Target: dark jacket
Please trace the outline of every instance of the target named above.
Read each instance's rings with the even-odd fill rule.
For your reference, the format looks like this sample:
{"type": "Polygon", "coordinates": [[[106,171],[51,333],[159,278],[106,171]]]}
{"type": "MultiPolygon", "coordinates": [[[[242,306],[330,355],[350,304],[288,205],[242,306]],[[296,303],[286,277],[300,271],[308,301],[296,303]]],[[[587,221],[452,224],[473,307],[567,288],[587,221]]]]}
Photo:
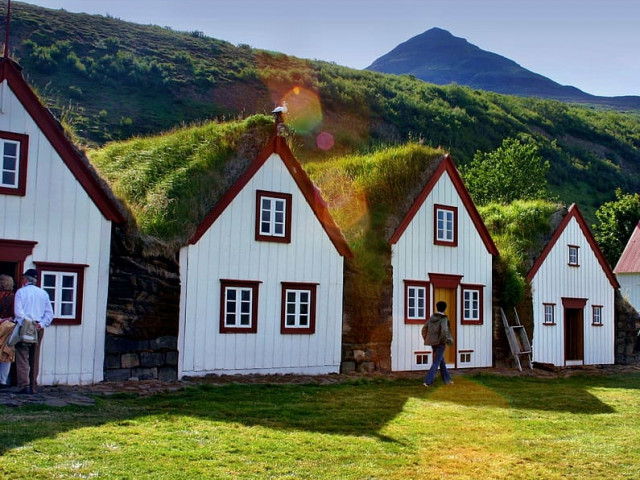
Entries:
{"type": "Polygon", "coordinates": [[[424,344],[432,346],[447,344],[452,342],[452,337],[450,331],[450,326],[448,317],[446,315],[439,313],[434,313],[428,320],[422,328],[422,335],[424,340],[424,344]]]}

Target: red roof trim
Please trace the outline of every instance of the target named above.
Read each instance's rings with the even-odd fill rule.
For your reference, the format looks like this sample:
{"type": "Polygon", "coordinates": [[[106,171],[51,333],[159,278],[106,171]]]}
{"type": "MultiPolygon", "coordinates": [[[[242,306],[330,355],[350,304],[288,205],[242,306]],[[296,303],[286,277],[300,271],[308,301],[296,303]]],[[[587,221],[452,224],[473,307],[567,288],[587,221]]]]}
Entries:
{"type": "Polygon", "coordinates": [[[614,269],[614,274],[636,273],[640,273],[640,223],[639,221],[631,235],[614,269]]]}
{"type": "Polygon", "coordinates": [[[539,269],[565,229],[572,218],[575,218],[579,226],[609,281],[613,289],[620,287],[611,268],[604,257],[576,204],[575,203],[570,206],[567,214],[556,228],[551,239],[547,244],[535,262],[533,266],[527,275],[527,279],[530,283],[539,269]]]}
{"type": "Polygon", "coordinates": [[[489,233],[468,192],[450,155],[447,153],[441,161],[436,170],[431,176],[429,180],[420,193],[394,233],[389,240],[389,244],[395,244],[399,239],[413,219],[416,214],[443,174],[447,172],[454,185],[456,190],[482,239],[486,249],[490,254],[495,255],[499,254],[498,250],[489,233]]]}
{"type": "Polygon", "coordinates": [[[283,138],[278,136],[272,136],[267,144],[249,167],[228,190],[200,224],[188,244],[195,244],[225,210],[231,202],[246,185],[272,154],[277,154],[281,159],[326,232],[339,254],[352,259],[353,255],[339,228],[335,223],[319,191],[304,171],[301,165],[295,158],[283,138]]]}
{"type": "Polygon", "coordinates": [[[7,80],[9,86],[26,110],[55,149],[70,170],[99,209],[106,219],[118,223],[123,223],[125,219],[117,206],[108,195],[80,156],[80,154],[67,138],[62,127],[49,110],[45,108],[24,79],[18,66],[11,60],[5,58],[0,60],[0,82],[7,80]]]}

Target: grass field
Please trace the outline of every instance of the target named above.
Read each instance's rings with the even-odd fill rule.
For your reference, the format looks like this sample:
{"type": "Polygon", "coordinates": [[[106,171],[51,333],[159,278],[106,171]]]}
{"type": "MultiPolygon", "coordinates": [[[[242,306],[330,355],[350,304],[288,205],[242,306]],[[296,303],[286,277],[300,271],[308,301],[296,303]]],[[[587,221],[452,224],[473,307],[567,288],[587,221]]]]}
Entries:
{"type": "Polygon", "coordinates": [[[54,479],[59,478],[160,479],[204,478],[279,479],[428,479],[451,478],[474,479],[640,479],[640,373],[621,374],[544,379],[528,377],[505,377],[489,374],[457,376],[455,385],[424,388],[419,380],[362,379],[334,385],[202,385],[174,393],[143,397],[120,395],[97,399],[95,407],[0,407],[0,478],[54,479]]]}

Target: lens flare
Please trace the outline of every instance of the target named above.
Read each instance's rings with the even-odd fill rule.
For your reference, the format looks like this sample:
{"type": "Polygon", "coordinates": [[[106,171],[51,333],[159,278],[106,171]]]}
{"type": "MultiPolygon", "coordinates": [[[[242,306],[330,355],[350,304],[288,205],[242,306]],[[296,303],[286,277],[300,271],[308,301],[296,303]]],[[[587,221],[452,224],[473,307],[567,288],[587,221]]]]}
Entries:
{"type": "Polygon", "coordinates": [[[330,150],[334,145],[334,137],[330,133],[323,131],[316,138],[316,144],[319,149],[326,151],[330,150]]]}
{"type": "Polygon", "coordinates": [[[287,101],[288,111],[286,119],[286,123],[298,133],[307,134],[313,132],[322,122],[323,116],[319,98],[317,94],[310,90],[300,86],[295,86],[285,94],[281,101],[287,101]]]}

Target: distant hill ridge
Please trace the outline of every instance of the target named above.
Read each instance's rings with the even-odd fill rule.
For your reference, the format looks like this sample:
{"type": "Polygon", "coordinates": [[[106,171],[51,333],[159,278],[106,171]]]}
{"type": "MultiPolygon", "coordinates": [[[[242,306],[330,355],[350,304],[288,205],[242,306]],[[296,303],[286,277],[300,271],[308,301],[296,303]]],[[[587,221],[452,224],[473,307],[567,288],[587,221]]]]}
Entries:
{"type": "Polygon", "coordinates": [[[377,72],[395,74],[410,74],[424,81],[440,85],[456,84],[498,93],[528,97],[538,97],[563,101],[597,105],[620,109],[640,109],[640,96],[628,96],[606,97],[591,95],[571,86],[563,86],[548,78],[525,69],[515,62],[498,54],[483,50],[464,39],[453,35],[444,29],[433,28],[406,41],[373,62],[367,69],[377,72]]]}

